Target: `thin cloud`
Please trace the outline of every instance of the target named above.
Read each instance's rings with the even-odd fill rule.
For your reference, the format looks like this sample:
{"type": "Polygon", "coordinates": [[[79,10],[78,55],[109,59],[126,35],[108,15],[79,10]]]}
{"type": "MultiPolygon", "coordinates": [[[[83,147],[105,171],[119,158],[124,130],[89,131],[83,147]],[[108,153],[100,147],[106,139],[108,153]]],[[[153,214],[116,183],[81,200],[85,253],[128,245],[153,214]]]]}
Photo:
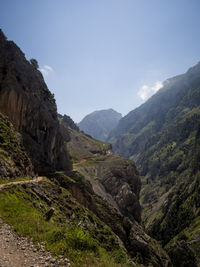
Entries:
{"type": "Polygon", "coordinates": [[[155,85],[152,87],[152,91],[155,93],[160,89],[163,87],[163,83],[158,81],[157,81],[155,85]]]}
{"type": "Polygon", "coordinates": [[[44,67],[46,70],[53,71],[53,68],[51,67],[52,66],[46,65],[44,67]]]}
{"type": "Polygon", "coordinates": [[[53,72],[53,68],[52,67],[48,65],[44,65],[41,69],[40,67],[40,70],[43,74],[45,76],[49,75],[50,72],[53,72]]]}
{"type": "Polygon", "coordinates": [[[144,85],[140,88],[140,89],[137,94],[142,100],[146,100],[147,99],[152,95],[157,92],[157,91],[163,87],[163,86],[162,82],[158,81],[152,86],[144,85]]]}

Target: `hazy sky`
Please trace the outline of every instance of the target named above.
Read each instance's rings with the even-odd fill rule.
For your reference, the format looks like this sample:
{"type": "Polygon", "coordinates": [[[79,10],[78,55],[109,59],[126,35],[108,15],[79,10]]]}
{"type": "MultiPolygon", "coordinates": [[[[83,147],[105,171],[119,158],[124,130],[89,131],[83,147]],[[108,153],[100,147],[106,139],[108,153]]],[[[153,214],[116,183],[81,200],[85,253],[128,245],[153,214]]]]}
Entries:
{"type": "Polygon", "coordinates": [[[27,59],[36,58],[49,88],[55,94],[58,110],[61,114],[68,114],[78,123],[85,115],[95,110],[113,108],[124,115],[142,103],[162,86],[162,81],[175,75],[183,73],[190,67],[200,61],[200,0],[0,0],[0,25],[9,40],[13,40],[23,50],[27,59]]]}

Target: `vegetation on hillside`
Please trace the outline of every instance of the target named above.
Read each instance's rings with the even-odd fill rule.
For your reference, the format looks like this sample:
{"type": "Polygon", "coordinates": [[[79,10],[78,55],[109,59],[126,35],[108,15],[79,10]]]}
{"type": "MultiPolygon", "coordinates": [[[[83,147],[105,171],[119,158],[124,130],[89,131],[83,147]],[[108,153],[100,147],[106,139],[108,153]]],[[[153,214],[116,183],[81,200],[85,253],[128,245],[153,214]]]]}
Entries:
{"type": "Polygon", "coordinates": [[[0,113],[0,179],[4,180],[21,176],[32,175],[32,165],[30,160],[25,151],[21,141],[20,136],[15,130],[13,126],[10,122],[7,117],[0,113]]]}
{"type": "Polygon", "coordinates": [[[67,190],[58,186],[46,179],[41,183],[36,186],[31,185],[21,186],[13,186],[8,188],[0,193],[0,215],[4,221],[13,226],[14,230],[20,235],[29,237],[36,243],[45,242],[45,247],[56,255],[63,255],[70,259],[72,266],[85,266],[86,263],[89,266],[119,266],[133,266],[129,260],[124,249],[121,248],[116,237],[111,230],[90,211],[79,204],[71,195],[67,190]],[[54,208],[54,214],[50,220],[46,220],[45,214],[50,208],[54,208]]]}
{"type": "MultiPolygon", "coordinates": [[[[194,221],[199,215],[199,205],[200,201],[199,197],[200,143],[200,62],[185,74],[173,78],[166,81],[163,88],[143,105],[130,113],[121,120],[117,128],[110,139],[113,143],[114,150],[135,159],[136,163],[139,168],[143,185],[141,195],[141,199],[143,206],[143,220],[149,234],[162,242],[170,252],[175,266],[191,266],[191,265],[182,265],[183,261],[176,254],[180,250],[189,255],[186,251],[191,251],[194,255],[192,266],[197,266],[200,261],[198,249],[190,244],[196,241],[190,236],[181,233],[187,233],[194,221]],[[179,241],[182,237],[186,244],[184,250],[176,239],[177,235],[179,241]],[[178,247],[174,250],[166,244],[173,242],[178,247]]],[[[199,237],[195,237],[199,241],[199,237]]],[[[191,259],[187,260],[191,263],[191,259]]]]}

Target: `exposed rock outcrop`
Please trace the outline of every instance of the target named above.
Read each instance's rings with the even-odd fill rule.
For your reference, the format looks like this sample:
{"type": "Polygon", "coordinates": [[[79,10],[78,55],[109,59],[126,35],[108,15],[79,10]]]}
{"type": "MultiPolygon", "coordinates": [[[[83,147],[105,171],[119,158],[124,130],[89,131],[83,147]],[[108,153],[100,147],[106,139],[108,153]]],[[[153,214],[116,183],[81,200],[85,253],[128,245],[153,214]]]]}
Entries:
{"type": "Polygon", "coordinates": [[[59,182],[61,186],[68,189],[76,200],[91,211],[104,223],[118,236],[119,240],[125,248],[134,261],[145,266],[166,267],[170,267],[171,263],[169,258],[167,254],[161,247],[158,243],[145,233],[142,227],[138,222],[134,220],[132,221],[127,217],[117,212],[115,208],[101,197],[96,195],[89,181],[90,180],[85,179],[86,177],[77,172],[71,173],[69,178],[61,173],[57,173],[56,177],[54,179],[59,182]]]}
{"type": "Polygon", "coordinates": [[[104,199],[121,213],[133,220],[140,221],[141,208],[139,202],[139,194],[141,185],[138,172],[133,161],[123,158],[120,156],[112,153],[110,145],[94,139],[82,132],[73,129],[62,119],[61,123],[70,135],[70,139],[66,139],[68,148],[72,158],[76,163],[74,166],[75,169],[82,173],[91,184],[95,193],[102,197],[104,199]]]}
{"type": "MultiPolygon", "coordinates": [[[[136,221],[140,222],[141,216],[141,210],[139,200],[139,195],[141,187],[141,183],[139,177],[138,172],[135,166],[134,162],[123,158],[118,155],[112,154],[105,158],[105,160],[100,161],[96,169],[96,173],[94,179],[100,183],[99,188],[96,183],[92,181],[93,187],[97,194],[101,195],[101,191],[103,191],[108,195],[112,196],[112,200],[116,203],[115,207],[120,211],[120,213],[128,217],[132,220],[136,220],[136,221]]],[[[104,195],[102,196],[107,198],[105,199],[109,202],[110,198],[108,198],[104,195]]]]}
{"type": "Polygon", "coordinates": [[[33,167],[31,161],[23,147],[21,140],[21,135],[15,131],[14,127],[13,126],[8,119],[8,118],[0,113],[0,179],[8,179],[17,177],[21,176],[22,177],[29,176],[33,174],[33,167]]]}
{"type": "Polygon", "coordinates": [[[74,130],[79,131],[79,128],[74,122],[71,118],[71,117],[65,114],[63,116],[59,114],[58,115],[59,119],[62,121],[62,125],[70,128],[74,130]]]}
{"type": "MultiPolygon", "coordinates": [[[[2,32],[0,32],[0,111],[8,116],[16,129],[21,133],[23,144],[33,163],[35,170],[40,173],[48,173],[48,179],[37,179],[37,183],[30,182],[16,183],[1,188],[0,197],[0,210],[2,218],[15,227],[16,231],[46,243],[47,247],[55,253],[68,256],[75,266],[83,266],[82,257],[95,265],[99,260],[103,261],[112,259],[111,265],[120,263],[132,266],[139,264],[158,267],[170,266],[170,259],[158,243],[147,235],[140,224],[140,206],[139,202],[140,182],[134,162],[112,153],[110,145],[94,139],[80,131],[68,116],[58,117],[54,98],[47,88],[41,75],[36,66],[30,64],[16,45],[12,42],[6,40],[2,32]],[[69,158],[66,149],[68,149],[74,164],[72,172],[69,158]]],[[[16,162],[17,168],[22,169],[22,175],[26,175],[31,169],[31,164],[17,136],[12,143],[12,125],[6,122],[8,127],[8,143],[4,142],[4,131],[0,140],[2,146],[8,148],[8,155],[15,164],[16,145],[20,147],[16,162]],[[10,143],[14,145],[10,149],[10,143]]]]}
{"type": "Polygon", "coordinates": [[[152,239],[146,234],[138,222],[140,222],[141,210],[139,202],[139,195],[141,184],[137,170],[133,161],[123,158],[116,154],[112,153],[110,145],[94,139],[80,131],[72,130],[68,125],[67,129],[70,134],[70,139],[67,143],[68,148],[74,162],[74,173],[68,173],[70,179],[60,174],[56,178],[63,187],[67,188],[77,201],[93,212],[105,223],[109,226],[112,230],[120,239],[130,255],[138,262],[147,266],[152,263],[155,266],[170,266],[170,262],[169,258],[162,248],[152,239]]]}
{"type": "Polygon", "coordinates": [[[36,172],[45,173],[57,169],[59,170],[70,169],[70,162],[67,153],[63,144],[63,140],[57,116],[57,110],[54,98],[48,89],[40,72],[31,64],[26,60],[24,55],[14,42],[6,40],[4,34],[0,30],[0,111],[8,116],[11,121],[14,125],[17,131],[21,133],[23,138],[23,143],[32,160],[36,172]]]}

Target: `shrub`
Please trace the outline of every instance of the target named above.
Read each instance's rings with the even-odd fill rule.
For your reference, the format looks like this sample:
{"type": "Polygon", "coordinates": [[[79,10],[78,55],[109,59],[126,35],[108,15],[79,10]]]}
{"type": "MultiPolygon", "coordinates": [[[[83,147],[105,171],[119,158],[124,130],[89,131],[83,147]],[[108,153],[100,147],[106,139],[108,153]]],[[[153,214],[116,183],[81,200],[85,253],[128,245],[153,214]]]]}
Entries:
{"type": "Polygon", "coordinates": [[[37,70],[39,67],[39,65],[36,59],[32,58],[31,57],[30,62],[37,70]]]}

